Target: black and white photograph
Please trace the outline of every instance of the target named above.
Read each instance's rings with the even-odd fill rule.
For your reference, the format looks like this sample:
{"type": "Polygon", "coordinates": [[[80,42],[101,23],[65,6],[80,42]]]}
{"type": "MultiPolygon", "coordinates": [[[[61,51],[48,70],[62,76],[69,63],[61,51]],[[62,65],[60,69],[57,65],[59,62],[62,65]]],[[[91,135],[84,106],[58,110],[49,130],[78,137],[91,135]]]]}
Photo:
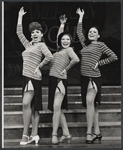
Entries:
{"type": "Polygon", "coordinates": [[[67,149],[73,148],[81,149],[96,148],[100,149],[107,148],[121,148],[121,135],[122,131],[121,126],[121,51],[121,39],[122,1],[74,1],[69,1],[65,0],[61,1],[56,0],[38,1],[19,1],[2,1],[2,18],[1,22],[2,26],[2,148],[38,148],[42,149],[46,148],[67,149]]]}

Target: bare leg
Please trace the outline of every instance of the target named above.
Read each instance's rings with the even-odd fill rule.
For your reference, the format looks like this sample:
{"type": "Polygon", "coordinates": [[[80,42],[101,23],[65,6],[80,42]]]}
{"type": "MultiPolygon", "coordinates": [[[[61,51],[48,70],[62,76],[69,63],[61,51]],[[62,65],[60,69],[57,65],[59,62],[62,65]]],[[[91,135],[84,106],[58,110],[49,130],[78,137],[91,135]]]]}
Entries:
{"type": "Polygon", "coordinates": [[[63,132],[63,135],[70,135],[69,130],[68,128],[66,119],[64,114],[62,113],[64,112],[61,112],[61,116],[60,121],[63,132]]]}
{"type": "Polygon", "coordinates": [[[54,107],[53,121],[53,130],[52,135],[57,135],[57,131],[59,126],[61,114],[61,106],[64,96],[62,93],[59,92],[55,94],[54,107]]]}
{"type": "MultiPolygon", "coordinates": [[[[96,94],[97,93],[95,89],[93,89],[92,84],[93,83],[89,82],[87,94],[86,99],[87,108],[86,112],[87,124],[87,134],[89,133],[92,134],[92,129],[94,118],[95,110],[94,105],[94,101],[96,94]]],[[[92,140],[92,136],[91,135],[87,135],[87,138],[86,140],[92,140]]]]}
{"type": "Polygon", "coordinates": [[[40,117],[40,115],[38,111],[34,111],[34,105],[32,108],[32,131],[31,135],[34,136],[38,135],[38,128],[40,117]]]}
{"type": "MultiPolygon", "coordinates": [[[[29,92],[24,92],[23,103],[23,120],[24,126],[23,135],[28,135],[28,131],[31,119],[32,112],[31,107],[31,103],[34,93],[33,91],[27,91],[29,92]]],[[[24,137],[23,136],[22,141],[25,141],[25,139],[28,140],[26,139],[28,138],[24,137]]]]}
{"type": "Polygon", "coordinates": [[[95,134],[99,134],[100,133],[99,124],[99,116],[98,109],[96,107],[95,109],[94,122],[94,132],[95,134]]]}
{"type": "Polygon", "coordinates": [[[64,114],[62,113],[64,112],[61,112],[61,116],[60,121],[63,132],[63,134],[60,139],[59,142],[65,142],[70,143],[72,138],[72,137],[69,132],[68,125],[67,127],[67,122],[64,114]]]}

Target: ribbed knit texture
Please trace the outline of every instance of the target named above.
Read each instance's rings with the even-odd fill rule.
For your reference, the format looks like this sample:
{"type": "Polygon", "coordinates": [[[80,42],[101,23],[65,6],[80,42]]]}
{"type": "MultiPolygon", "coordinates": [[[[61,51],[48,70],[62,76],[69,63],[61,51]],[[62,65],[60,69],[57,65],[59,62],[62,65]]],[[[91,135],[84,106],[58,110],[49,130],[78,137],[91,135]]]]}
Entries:
{"type": "Polygon", "coordinates": [[[39,65],[41,69],[42,66],[43,68],[43,66],[51,61],[53,56],[52,55],[48,48],[47,47],[44,42],[33,43],[28,41],[24,35],[22,29],[22,25],[17,25],[17,34],[21,42],[25,48],[26,49],[22,52],[23,60],[23,70],[22,74],[25,76],[38,80],[41,80],[42,79],[42,75],[40,78],[37,74],[34,74],[34,72],[37,66],[39,65]],[[42,60],[44,54],[45,58],[42,60]]]}
{"type": "Polygon", "coordinates": [[[102,42],[92,43],[86,46],[84,42],[85,42],[85,38],[82,31],[83,31],[82,27],[82,23],[78,23],[77,26],[77,34],[80,42],[83,47],[83,48],[80,52],[82,57],[81,62],[81,75],[94,77],[98,77],[102,75],[101,74],[99,69],[98,67],[95,71],[94,68],[97,62],[99,63],[99,66],[106,65],[104,64],[109,64],[109,63],[114,61],[118,59],[114,52],[110,49],[102,42]],[[100,59],[103,54],[106,54],[107,56],[107,58],[100,60],[100,59]]]}

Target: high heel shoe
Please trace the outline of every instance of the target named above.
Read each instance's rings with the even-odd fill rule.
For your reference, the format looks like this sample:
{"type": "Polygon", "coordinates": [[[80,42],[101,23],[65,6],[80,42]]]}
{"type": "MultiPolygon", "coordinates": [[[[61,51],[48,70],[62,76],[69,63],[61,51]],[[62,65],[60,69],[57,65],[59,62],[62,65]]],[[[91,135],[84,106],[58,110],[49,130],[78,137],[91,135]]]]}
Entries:
{"type": "Polygon", "coordinates": [[[95,134],[95,133],[93,134],[97,136],[93,138],[93,141],[98,140],[100,142],[101,142],[102,136],[101,134],[95,134]]]}
{"type": "MultiPolygon", "coordinates": [[[[93,140],[87,140],[86,138],[86,142],[85,140],[86,144],[92,144],[93,142],[93,140]]],[[[85,134],[87,135],[91,135],[92,137],[92,134],[90,133],[85,134]]]]}
{"type": "Polygon", "coordinates": [[[71,143],[72,135],[62,135],[62,136],[59,141],[61,143],[65,143],[63,142],[67,143],[71,143]]]}
{"type": "Polygon", "coordinates": [[[59,142],[57,136],[58,135],[52,135],[52,144],[58,144],[59,142]],[[55,139],[53,138],[56,137],[55,139]]]}
{"type": "Polygon", "coordinates": [[[35,136],[31,136],[31,138],[28,142],[28,143],[32,143],[34,140],[36,145],[39,141],[40,137],[37,135],[35,136]]]}
{"type": "Polygon", "coordinates": [[[28,139],[28,141],[24,142],[26,141],[22,141],[21,140],[20,145],[27,145],[28,144],[29,138],[29,136],[25,135],[22,136],[25,137],[28,139]]]}

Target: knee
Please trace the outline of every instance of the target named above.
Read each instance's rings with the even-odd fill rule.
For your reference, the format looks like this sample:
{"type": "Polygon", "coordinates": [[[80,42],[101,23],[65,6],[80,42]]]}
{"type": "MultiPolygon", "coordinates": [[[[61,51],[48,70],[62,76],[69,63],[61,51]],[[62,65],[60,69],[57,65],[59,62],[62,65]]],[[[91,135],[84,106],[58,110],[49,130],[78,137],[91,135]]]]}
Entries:
{"type": "Polygon", "coordinates": [[[89,95],[87,95],[86,98],[86,105],[89,106],[93,106],[94,104],[94,102],[93,98],[89,95]]]}
{"type": "Polygon", "coordinates": [[[60,111],[60,105],[56,104],[54,104],[54,112],[56,112],[60,111]]]}
{"type": "Polygon", "coordinates": [[[23,101],[23,108],[25,108],[25,109],[29,107],[30,107],[30,103],[26,101],[23,101]]]}

